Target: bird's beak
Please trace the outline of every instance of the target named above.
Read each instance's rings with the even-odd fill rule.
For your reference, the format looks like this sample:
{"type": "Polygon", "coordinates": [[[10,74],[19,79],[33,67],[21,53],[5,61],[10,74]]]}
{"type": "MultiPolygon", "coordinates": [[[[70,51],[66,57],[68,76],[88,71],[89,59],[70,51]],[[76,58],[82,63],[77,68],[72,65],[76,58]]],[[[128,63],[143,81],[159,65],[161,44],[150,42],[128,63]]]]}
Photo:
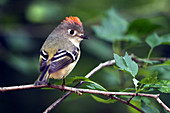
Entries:
{"type": "Polygon", "coordinates": [[[83,35],[79,35],[77,36],[83,39],[89,39],[88,36],[83,35]]]}

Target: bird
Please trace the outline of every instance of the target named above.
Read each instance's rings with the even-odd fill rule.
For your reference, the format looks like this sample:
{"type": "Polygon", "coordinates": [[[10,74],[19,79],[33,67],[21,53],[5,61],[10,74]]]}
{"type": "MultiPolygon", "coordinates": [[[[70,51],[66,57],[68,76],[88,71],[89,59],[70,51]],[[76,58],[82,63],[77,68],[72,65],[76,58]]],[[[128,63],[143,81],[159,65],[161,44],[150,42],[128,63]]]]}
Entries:
{"type": "Polygon", "coordinates": [[[82,23],[78,17],[70,16],[68,17],[67,17],[55,28],[47,38],[40,50],[40,55],[39,59],[40,65],[40,74],[38,78],[35,82],[34,84],[35,86],[40,85],[44,85],[48,84],[49,80],[49,78],[59,79],[63,79],[63,83],[62,86],[65,86],[65,78],[73,69],[77,63],[80,57],[80,42],[84,39],[88,39],[88,37],[84,35],[84,32],[82,23]]]}

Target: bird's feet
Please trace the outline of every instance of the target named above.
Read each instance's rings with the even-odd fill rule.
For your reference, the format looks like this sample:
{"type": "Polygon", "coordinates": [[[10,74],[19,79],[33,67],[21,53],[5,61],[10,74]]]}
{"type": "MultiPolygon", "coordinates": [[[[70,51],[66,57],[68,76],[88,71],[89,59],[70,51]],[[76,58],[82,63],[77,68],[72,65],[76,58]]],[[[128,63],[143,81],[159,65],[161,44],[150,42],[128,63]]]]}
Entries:
{"type": "Polygon", "coordinates": [[[41,85],[47,85],[49,83],[46,81],[35,81],[34,85],[36,86],[41,85]]]}
{"type": "Polygon", "coordinates": [[[65,79],[63,79],[62,87],[62,91],[65,92],[64,87],[65,89],[65,79]]]}

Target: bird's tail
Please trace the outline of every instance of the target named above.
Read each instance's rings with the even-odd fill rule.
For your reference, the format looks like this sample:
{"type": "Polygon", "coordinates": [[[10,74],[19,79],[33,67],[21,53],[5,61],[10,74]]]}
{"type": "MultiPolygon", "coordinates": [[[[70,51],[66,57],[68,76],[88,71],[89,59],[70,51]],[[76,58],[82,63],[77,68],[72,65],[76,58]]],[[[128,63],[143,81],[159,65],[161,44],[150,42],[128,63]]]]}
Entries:
{"type": "Polygon", "coordinates": [[[35,86],[40,85],[46,85],[48,83],[49,77],[49,70],[48,72],[49,68],[50,65],[49,64],[39,76],[37,80],[36,80],[34,84],[35,86]]]}

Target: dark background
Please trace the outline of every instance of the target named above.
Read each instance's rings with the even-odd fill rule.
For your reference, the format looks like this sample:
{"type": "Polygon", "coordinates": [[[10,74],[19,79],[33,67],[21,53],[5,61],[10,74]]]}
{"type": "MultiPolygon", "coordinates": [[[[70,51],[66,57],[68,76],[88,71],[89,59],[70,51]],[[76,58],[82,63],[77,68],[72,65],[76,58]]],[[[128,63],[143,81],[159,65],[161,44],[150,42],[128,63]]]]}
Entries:
{"type": "MultiPolygon", "coordinates": [[[[78,16],[83,23],[84,27],[85,35],[89,36],[91,40],[86,40],[81,43],[82,52],[81,57],[76,67],[69,76],[83,76],[85,75],[101,62],[112,59],[113,53],[111,44],[102,40],[97,37],[92,29],[92,25],[100,25],[102,20],[105,16],[106,11],[111,8],[113,8],[124,18],[130,22],[138,18],[144,18],[161,26],[161,29],[156,31],[160,34],[164,34],[169,32],[170,24],[170,0],[104,0],[38,0],[1,0],[0,3],[0,86],[8,86],[30,84],[36,80],[39,74],[39,51],[46,38],[55,27],[67,16],[78,16]],[[101,48],[90,44],[88,41],[101,44],[101,48]],[[105,49],[104,55],[100,49],[106,48],[105,49]]],[[[64,93],[59,90],[30,89],[28,90],[11,91],[3,93],[0,93],[0,113],[38,113],[42,112],[58,98],[64,93]]],[[[107,113],[112,112],[116,113],[119,112],[133,112],[126,105],[118,102],[113,104],[105,104],[96,102],[89,94],[83,94],[83,96],[78,96],[77,94],[73,94],[56,107],[51,113],[71,113],[75,112],[86,113],[102,113],[107,111],[107,113]]],[[[106,73],[107,69],[98,72],[90,78],[94,81],[113,91],[117,91],[122,88],[127,87],[133,87],[132,83],[128,83],[123,86],[122,87],[116,70],[111,74],[106,73]]],[[[169,46],[160,46],[153,50],[152,57],[170,57],[169,46]]],[[[128,51],[133,53],[140,57],[146,57],[150,47],[145,46],[141,48],[134,48],[128,51]]],[[[165,94],[161,97],[165,104],[170,105],[168,94],[165,94]]],[[[152,99],[156,106],[163,112],[162,107],[152,99]]],[[[165,78],[169,80],[169,77],[165,78]]]]}

